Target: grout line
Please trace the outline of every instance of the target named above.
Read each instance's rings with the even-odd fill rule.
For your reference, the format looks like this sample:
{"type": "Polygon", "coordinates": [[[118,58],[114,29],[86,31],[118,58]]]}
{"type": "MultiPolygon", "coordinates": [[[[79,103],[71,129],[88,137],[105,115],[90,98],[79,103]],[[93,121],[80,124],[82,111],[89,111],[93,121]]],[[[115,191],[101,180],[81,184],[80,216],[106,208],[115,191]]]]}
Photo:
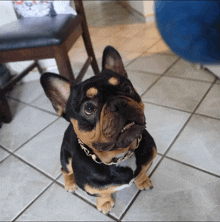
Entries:
{"type": "Polygon", "coordinates": [[[13,222],[19,218],[34,202],[40,198],[40,196],[41,196],[53,185],[60,176],[61,174],[58,175],[55,179],[51,177],[33,165],[23,159],[15,154],[11,152],[10,154],[21,161],[22,162],[38,172],[39,173],[43,175],[51,181],[49,185],[45,187],[46,188],[42,190],[36,197],[37,198],[34,198],[23,210],[11,221],[13,222]]]}
{"type": "MultiPolygon", "coordinates": [[[[25,160],[21,157],[11,152],[10,154],[12,154],[9,156],[12,156],[18,159],[32,168],[42,174],[46,177],[52,181],[55,181],[55,179],[44,172],[38,168],[27,161],[25,160]]],[[[8,157],[7,158],[8,160],[8,157]]],[[[60,174],[59,175],[60,177],[60,174]]]]}
{"type": "Polygon", "coordinates": [[[127,69],[128,72],[137,72],[148,75],[148,74],[160,77],[160,76],[164,75],[159,73],[154,72],[156,73],[153,72],[143,71],[132,69],[127,69]]]}
{"type": "Polygon", "coordinates": [[[147,88],[141,95],[141,97],[145,94],[159,81],[172,67],[173,66],[181,59],[179,58],[177,58],[164,72],[164,73],[160,75],[158,79],[147,88]]]}
{"type": "Polygon", "coordinates": [[[6,152],[8,153],[6,154],[10,154],[4,158],[0,161],[0,164],[4,162],[3,161],[9,157],[10,157],[11,153],[4,147],[1,145],[0,144],[0,148],[1,148],[6,152]]]}
{"type": "Polygon", "coordinates": [[[138,70],[130,69],[126,69],[127,72],[130,73],[136,72],[137,73],[148,75],[160,77],[161,74],[151,72],[145,71],[147,72],[138,70]]]}
{"type": "Polygon", "coordinates": [[[159,104],[147,101],[145,101],[143,100],[144,103],[157,106],[169,109],[182,112],[186,113],[191,114],[192,112],[186,110],[178,109],[180,108],[171,107],[164,105],[159,104]]]}
{"type": "MultiPolygon", "coordinates": [[[[178,57],[178,55],[174,53],[173,54],[168,51],[164,51],[160,52],[146,52],[146,55],[152,56],[150,55],[160,55],[173,56],[173,57],[176,56],[178,57]]],[[[162,40],[161,38],[160,40],[164,42],[163,38],[162,40]]]]}
{"type": "Polygon", "coordinates": [[[156,45],[160,40],[161,39],[157,40],[156,39],[155,43],[151,44],[153,45],[151,46],[145,51],[141,53],[140,54],[140,55],[135,58],[128,63],[125,67],[127,69],[128,66],[139,58],[143,55],[144,55],[147,53],[145,52],[149,50],[156,45]]]}
{"type": "MultiPolygon", "coordinates": [[[[84,197],[80,195],[75,192],[69,192],[71,194],[79,198],[90,205],[91,206],[95,208],[96,208],[96,205],[91,202],[84,197]]],[[[60,186],[64,189],[64,185],[60,182],[59,181],[55,181],[56,184],[60,186]]],[[[67,192],[69,191],[65,191],[67,192]]]]}
{"type": "MultiPolygon", "coordinates": [[[[33,108],[40,110],[40,111],[45,112],[52,115],[59,117],[57,114],[47,110],[43,109],[31,104],[32,103],[28,103],[18,99],[8,96],[8,98],[20,103],[33,108]]],[[[35,101],[34,99],[32,102],[35,101]]]]}
{"type": "Polygon", "coordinates": [[[198,170],[207,174],[211,175],[212,176],[216,176],[214,177],[220,178],[220,175],[212,173],[213,172],[207,171],[202,169],[189,164],[178,160],[171,157],[165,156],[165,158],[176,162],[181,164],[192,168],[196,170],[198,170]]]}
{"type": "MultiPolygon", "coordinates": [[[[194,79],[186,77],[174,76],[164,74],[165,77],[177,79],[188,80],[198,82],[209,83],[209,84],[214,82],[215,81],[215,77],[212,81],[210,79],[210,81],[208,80],[194,79]]],[[[160,76],[163,74],[156,73],[145,71],[131,69],[127,68],[129,69],[125,69],[129,72],[136,72],[144,74],[148,74],[156,76],[160,76]]],[[[180,59],[179,57],[178,62],[180,59]]],[[[160,55],[162,54],[157,54],[160,55]]]]}
{"type": "Polygon", "coordinates": [[[13,153],[17,152],[17,151],[30,141],[40,134],[45,130],[48,128],[57,121],[58,121],[60,117],[57,118],[45,127],[39,131],[34,135],[26,141],[16,149],[11,153],[13,153]]]}
{"type": "Polygon", "coordinates": [[[133,204],[134,202],[137,198],[141,192],[141,190],[138,190],[137,192],[128,206],[123,213],[119,219],[120,222],[124,217],[133,204]]]}
{"type": "Polygon", "coordinates": [[[220,121],[220,117],[214,117],[203,114],[198,113],[194,113],[194,115],[197,115],[203,117],[210,118],[211,119],[220,121]]]}
{"type": "MultiPolygon", "coordinates": [[[[96,205],[91,202],[84,197],[79,194],[78,194],[75,192],[69,192],[71,194],[85,202],[97,210],[96,205]]],[[[58,185],[62,187],[64,190],[64,185],[60,182],[56,180],[60,177],[60,176],[54,181],[57,185],[58,185]]],[[[118,221],[118,219],[108,213],[108,214],[105,215],[116,221],[118,221]]],[[[65,191],[67,192],[69,191],[65,191]]]]}
{"type": "Polygon", "coordinates": [[[160,164],[166,156],[168,152],[169,152],[173,145],[179,137],[181,133],[182,133],[186,126],[189,122],[195,113],[195,112],[200,105],[203,101],[206,96],[209,92],[213,86],[215,82],[213,82],[203,97],[193,111],[187,120],[178,133],[169,146],[156,166],[153,170],[151,174],[152,175],[156,170],[160,164]]]}
{"type": "Polygon", "coordinates": [[[212,81],[210,80],[211,81],[207,80],[195,79],[184,77],[176,76],[166,75],[165,77],[173,78],[176,79],[187,80],[196,82],[209,83],[209,84],[214,82],[215,80],[214,78],[212,81]]]}
{"type": "MultiPolygon", "coordinates": [[[[161,107],[177,111],[182,112],[189,114],[193,113],[189,111],[176,108],[167,106],[165,105],[158,104],[151,102],[145,101],[143,100],[144,103],[152,105],[161,107]]],[[[205,114],[198,113],[194,113],[194,115],[196,115],[212,119],[220,121],[220,117],[217,117],[209,116],[205,114]]]]}
{"type": "Polygon", "coordinates": [[[28,208],[32,205],[46,192],[54,183],[54,181],[52,181],[38,196],[36,198],[31,201],[31,203],[29,203],[16,217],[11,221],[13,222],[17,220],[28,208]]]}

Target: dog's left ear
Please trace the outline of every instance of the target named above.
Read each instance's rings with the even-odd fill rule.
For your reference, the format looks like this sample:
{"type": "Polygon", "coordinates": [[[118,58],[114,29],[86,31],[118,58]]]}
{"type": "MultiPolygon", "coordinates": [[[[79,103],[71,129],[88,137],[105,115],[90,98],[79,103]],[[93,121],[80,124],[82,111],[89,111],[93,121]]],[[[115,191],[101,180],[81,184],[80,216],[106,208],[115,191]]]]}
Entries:
{"type": "Polygon", "coordinates": [[[115,50],[112,46],[108,46],[104,49],[103,53],[102,64],[102,70],[108,69],[112,71],[122,75],[122,76],[127,77],[127,74],[124,67],[121,56],[120,55],[116,49],[115,50]]]}
{"type": "Polygon", "coordinates": [[[70,82],[64,77],[57,74],[51,73],[44,73],[41,77],[40,81],[43,88],[47,96],[50,100],[54,108],[58,114],[59,116],[63,116],[65,119],[65,112],[66,104],[70,94],[70,90],[71,86],[70,82]]]}

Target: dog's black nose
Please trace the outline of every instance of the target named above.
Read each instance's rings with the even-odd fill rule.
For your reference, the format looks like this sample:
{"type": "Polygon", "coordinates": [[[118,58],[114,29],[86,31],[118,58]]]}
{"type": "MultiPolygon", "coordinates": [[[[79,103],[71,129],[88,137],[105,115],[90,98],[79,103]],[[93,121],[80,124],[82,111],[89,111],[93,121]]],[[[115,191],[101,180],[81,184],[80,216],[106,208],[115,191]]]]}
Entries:
{"type": "Polygon", "coordinates": [[[127,102],[122,100],[119,101],[115,100],[117,101],[113,101],[110,105],[110,111],[113,112],[121,112],[127,107],[128,103],[127,102]]]}

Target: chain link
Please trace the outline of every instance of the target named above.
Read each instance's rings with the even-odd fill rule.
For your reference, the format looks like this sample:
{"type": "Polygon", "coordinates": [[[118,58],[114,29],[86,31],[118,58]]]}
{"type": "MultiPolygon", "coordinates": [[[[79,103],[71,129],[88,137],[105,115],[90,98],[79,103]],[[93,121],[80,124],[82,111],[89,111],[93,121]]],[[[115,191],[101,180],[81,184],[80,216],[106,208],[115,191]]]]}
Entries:
{"type": "MultiPolygon", "coordinates": [[[[92,155],[90,152],[85,146],[82,141],[78,138],[78,141],[81,148],[83,149],[87,156],[93,157],[92,158],[96,163],[100,164],[102,163],[106,165],[110,165],[117,164],[127,159],[132,155],[133,155],[134,151],[129,151],[121,158],[115,158],[115,161],[114,159],[113,161],[114,157],[110,163],[105,163],[101,161],[97,161],[97,157],[98,158],[94,153],[92,155]]],[[[137,140],[137,144],[134,150],[139,147],[140,142],[142,139],[142,135],[140,135],[140,136],[137,140]]]]}

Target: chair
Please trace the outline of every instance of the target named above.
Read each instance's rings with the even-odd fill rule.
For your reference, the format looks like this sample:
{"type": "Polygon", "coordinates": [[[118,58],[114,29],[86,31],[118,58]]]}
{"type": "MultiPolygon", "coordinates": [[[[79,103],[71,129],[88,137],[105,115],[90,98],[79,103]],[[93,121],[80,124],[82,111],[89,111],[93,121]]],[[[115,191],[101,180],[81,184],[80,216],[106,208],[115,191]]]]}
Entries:
{"type": "Polygon", "coordinates": [[[100,73],[94,53],[91,41],[84,10],[82,0],[74,0],[77,15],[67,14],[60,14],[53,17],[46,16],[42,17],[35,17],[23,18],[0,27],[0,64],[10,62],[30,60],[35,60],[29,67],[6,84],[0,88],[0,122],[11,122],[11,116],[10,109],[8,105],[5,93],[11,89],[13,85],[30,72],[36,66],[42,75],[43,71],[38,62],[39,59],[55,58],[58,68],[60,74],[68,79],[72,82],[80,82],[82,79],[89,65],[91,65],[95,75],[100,73]],[[68,52],[73,45],[80,36],[82,36],[88,57],[77,77],[75,78],[69,61],[68,52]]]}

